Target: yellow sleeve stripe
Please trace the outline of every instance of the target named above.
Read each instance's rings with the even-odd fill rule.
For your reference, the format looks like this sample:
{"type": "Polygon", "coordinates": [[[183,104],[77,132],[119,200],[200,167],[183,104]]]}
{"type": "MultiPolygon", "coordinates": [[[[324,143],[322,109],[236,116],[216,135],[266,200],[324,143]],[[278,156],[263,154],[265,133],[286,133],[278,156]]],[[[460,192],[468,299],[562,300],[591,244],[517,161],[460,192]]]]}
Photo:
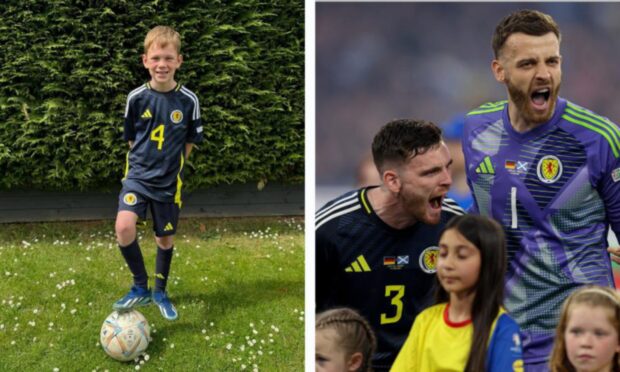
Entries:
{"type": "Polygon", "coordinates": [[[130,150],[128,150],[126,156],[126,162],[124,174],[123,180],[127,178],[129,167],[129,156],[130,150]]]}
{"type": "Polygon", "coordinates": [[[181,154],[180,168],[177,177],[177,189],[175,195],[174,201],[179,207],[180,208],[182,207],[181,194],[181,190],[183,182],[182,183],[181,174],[184,164],[184,155],[182,152],[181,154]]]}

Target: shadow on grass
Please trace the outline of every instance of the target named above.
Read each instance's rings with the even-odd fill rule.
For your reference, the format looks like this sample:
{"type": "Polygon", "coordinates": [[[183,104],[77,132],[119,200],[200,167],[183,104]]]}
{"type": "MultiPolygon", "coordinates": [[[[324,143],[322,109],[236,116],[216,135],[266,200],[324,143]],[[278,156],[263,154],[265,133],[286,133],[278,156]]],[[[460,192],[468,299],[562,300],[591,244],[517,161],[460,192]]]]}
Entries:
{"type": "MultiPolygon", "coordinates": [[[[177,292],[170,297],[179,311],[179,319],[175,321],[168,321],[162,318],[154,320],[157,325],[157,333],[152,335],[155,340],[149,345],[147,353],[153,357],[163,355],[170,345],[166,342],[162,342],[164,338],[172,338],[174,334],[192,333],[196,332],[199,322],[194,316],[198,316],[216,323],[221,319],[229,315],[232,309],[238,309],[277,301],[287,297],[297,297],[303,304],[304,296],[304,281],[260,280],[249,282],[243,282],[237,281],[228,283],[226,287],[214,292],[200,292],[198,288],[192,292],[177,292]],[[201,302],[205,304],[204,314],[194,314],[191,319],[184,316],[181,306],[201,302]]],[[[156,307],[152,307],[153,310],[147,310],[147,312],[159,312],[156,307]]],[[[155,319],[150,315],[148,319],[155,319]]]]}
{"type": "Polygon", "coordinates": [[[281,300],[286,297],[296,297],[303,301],[304,299],[304,279],[296,281],[292,280],[260,280],[248,282],[246,281],[231,281],[227,283],[226,287],[220,287],[217,291],[213,292],[206,291],[202,292],[198,291],[179,293],[175,296],[175,301],[179,303],[190,303],[203,302],[207,305],[208,313],[204,315],[209,319],[218,320],[222,315],[226,315],[232,308],[251,307],[257,304],[281,300]]]}

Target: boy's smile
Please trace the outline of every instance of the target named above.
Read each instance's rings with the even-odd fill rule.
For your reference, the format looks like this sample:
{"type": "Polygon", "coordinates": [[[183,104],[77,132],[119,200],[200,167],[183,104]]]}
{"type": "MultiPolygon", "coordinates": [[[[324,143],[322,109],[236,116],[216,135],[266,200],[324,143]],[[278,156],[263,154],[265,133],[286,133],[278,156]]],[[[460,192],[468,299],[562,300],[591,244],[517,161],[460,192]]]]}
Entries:
{"type": "Polygon", "coordinates": [[[176,86],[176,82],[174,79],[175,72],[182,65],[182,55],[178,54],[177,50],[173,44],[169,43],[163,46],[154,42],[148,50],[147,54],[143,55],[143,61],[144,67],[148,70],[151,77],[151,86],[158,91],[170,91],[176,86]]]}

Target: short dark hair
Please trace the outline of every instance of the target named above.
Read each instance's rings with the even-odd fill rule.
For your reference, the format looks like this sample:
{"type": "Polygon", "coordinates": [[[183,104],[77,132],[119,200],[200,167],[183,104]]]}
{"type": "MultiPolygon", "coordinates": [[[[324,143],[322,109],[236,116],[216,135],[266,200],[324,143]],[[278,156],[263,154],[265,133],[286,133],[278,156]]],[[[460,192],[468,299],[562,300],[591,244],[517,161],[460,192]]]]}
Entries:
{"type": "Polygon", "coordinates": [[[514,33],[524,33],[533,36],[542,36],[552,31],[560,41],[561,39],[560,28],[550,15],[541,12],[536,10],[530,10],[526,9],[517,11],[503,18],[496,27],[492,40],[492,46],[496,60],[498,58],[501,50],[509,36],[514,33]]]}
{"type": "Polygon", "coordinates": [[[410,119],[398,119],[390,122],[383,126],[379,132],[375,135],[372,145],[372,152],[375,165],[381,174],[386,162],[394,162],[398,164],[404,164],[410,159],[419,154],[423,154],[429,149],[439,145],[442,140],[442,130],[435,124],[429,121],[410,119]]]}

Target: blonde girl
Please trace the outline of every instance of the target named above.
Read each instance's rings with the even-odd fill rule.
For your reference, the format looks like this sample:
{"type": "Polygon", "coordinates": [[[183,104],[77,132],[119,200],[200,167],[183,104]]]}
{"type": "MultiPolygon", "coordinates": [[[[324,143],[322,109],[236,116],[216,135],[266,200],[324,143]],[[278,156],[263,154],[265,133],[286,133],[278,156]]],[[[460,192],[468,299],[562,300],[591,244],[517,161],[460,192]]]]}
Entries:
{"type": "Polygon", "coordinates": [[[552,372],[610,371],[620,372],[619,354],[620,350],[620,296],[615,289],[592,285],[581,288],[572,293],[564,302],[559,323],[557,327],[555,342],[551,357],[550,366],[552,372]]]}

